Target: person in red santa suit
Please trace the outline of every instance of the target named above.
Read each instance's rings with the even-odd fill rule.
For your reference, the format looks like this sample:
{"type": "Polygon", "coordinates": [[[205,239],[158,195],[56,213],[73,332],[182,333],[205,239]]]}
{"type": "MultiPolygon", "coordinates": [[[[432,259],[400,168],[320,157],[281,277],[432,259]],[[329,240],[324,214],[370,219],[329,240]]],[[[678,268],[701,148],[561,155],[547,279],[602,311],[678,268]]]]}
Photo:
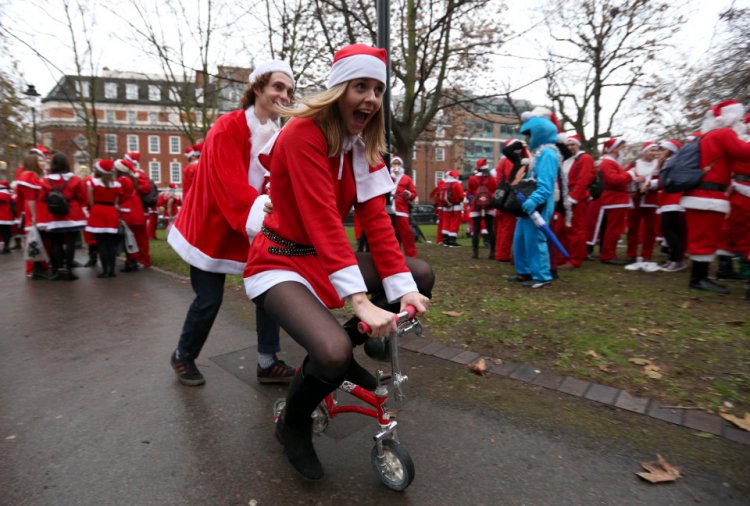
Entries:
{"type": "Polygon", "coordinates": [[[391,162],[391,176],[394,181],[395,185],[392,195],[395,217],[395,225],[397,236],[403,246],[404,254],[410,257],[417,257],[417,252],[414,237],[410,222],[410,218],[409,203],[414,201],[417,197],[417,192],[412,179],[404,173],[403,160],[398,156],[394,156],[391,162]]]}
{"type": "Polygon", "coordinates": [[[138,181],[134,169],[134,165],[128,159],[119,159],[114,162],[115,173],[118,182],[122,188],[122,193],[119,206],[121,216],[124,222],[133,233],[138,244],[139,251],[136,253],[126,253],[126,259],[124,267],[119,272],[136,272],[138,269],[138,262],[141,257],[140,252],[141,242],[146,235],[145,231],[147,223],[141,200],[137,189],[138,181]]]}
{"type": "Polygon", "coordinates": [[[569,211],[571,215],[570,219],[566,218],[560,239],[570,255],[569,262],[560,264],[559,269],[580,268],[588,256],[586,241],[586,227],[590,198],[589,187],[594,180],[596,173],[594,160],[589,154],[582,150],[582,140],[580,135],[571,135],[567,137],[566,144],[572,156],[563,162],[563,171],[567,171],[569,211]]]}
{"type": "Polygon", "coordinates": [[[114,162],[110,160],[101,160],[96,162],[92,179],[87,188],[90,212],[85,230],[95,235],[97,246],[97,251],[101,261],[102,271],[97,277],[102,278],[116,277],[115,267],[118,243],[120,239],[119,233],[120,217],[118,210],[122,194],[122,187],[115,177],[114,162]]]}
{"type": "Polygon", "coordinates": [[[479,238],[483,230],[487,231],[490,248],[488,259],[495,259],[495,230],[494,223],[495,211],[491,206],[491,200],[497,188],[497,180],[490,175],[489,165],[484,157],[476,161],[476,173],[468,179],[468,193],[470,201],[469,215],[472,221],[472,258],[478,258],[479,238]]]}
{"type": "Polygon", "coordinates": [[[445,180],[445,175],[440,179],[439,179],[435,188],[431,191],[430,196],[434,204],[437,217],[436,236],[436,242],[439,244],[443,244],[443,232],[444,218],[443,214],[444,208],[444,197],[446,185],[445,180]]]}
{"type": "Polygon", "coordinates": [[[442,193],[443,207],[442,215],[444,222],[442,227],[443,245],[450,247],[460,247],[457,241],[459,230],[464,212],[463,203],[465,195],[458,171],[452,170],[446,174],[445,185],[442,193]]]}
{"type": "MultiPolygon", "coordinates": [[[[724,223],[724,228],[719,246],[719,269],[716,274],[718,279],[729,279],[750,281],[739,273],[735,272],[732,265],[733,256],[738,255],[743,262],[750,262],[750,161],[743,161],[734,163],[731,190],[729,195],[730,207],[730,212],[724,223]]],[[[744,116],[745,132],[741,137],[745,141],[750,140],[750,113],[744,116]]],[[[746,286],[746,298],[750,300],[750,282],[746,286]]]]}
{"type": "Polygon", "coordinates": [[[643,179],[643,184],[633,184],[630,188],[633,205],[628,212],[628,224],[626,256],[632,265],[628,265],[628,270],[657,270],[651,261],[655,242],[657,223],[656,210],[658,206],[657,193],[651,185],[652,177],[657,167],[659,149],[657,144],[649,141],[643,144],[640,150],[640,157],[628,166],[625,170],[633,170],[637,176],[643,179]],[[641,249],[640,255],[638,255],[638,247],[640,243],[641,249]]]}
{"type": "MultiPolygon", "coordinates": [[[[16,181],[17,205],[24,211],[21,219],[26,235],[33,227],[37,227],[40,232],[44,231],[49,220],[49,214],[45,202],[41,200],[42,180],[48,166],[48,158],[49,152],[40,145],[30,150],[24,158],[21,172],[16,181]]],[[[32,280],[49,279],[47,272],[48,266],[47,262],[39,262],[25,261],[25,275],[32,280]]]]}
{"type": "Polygon", "coordinates": [[[186,149],[186,153],[189,163],[183,167],[182,179],[183,191],[182,195],[184,199],[191,187],[195,177],[195,173],[197,169],[201,151],[203,148],[204,142],[200,142],[186,149]]]}
{"type": "MultiPolygon", "coordinates": [[[[222,303],[226,274],[242,274],[248,258],[249,245],[260,228],[268,196],[262,195],[265,171],[257,159],[260,149],[280,130],[278,105],[289,105],[294,93],[294,76],[287,62],[273,60],[257,66],[249,77],[249,84],[241,100],[242,109],[222,115],[211,128],[203,145],[194,181],[184,197],[184,203],[168,235],[168,243],[190,267],[191,284],[196,296],[188,310],[177,347],[169,359],[180,383],[190,386],[202,385],[206,380],[194,363],[205,343],[222,303]]],[[[290,382],[296,370],[276,357],[279,350],[279,325],[258,308],[256,315],[258,342],[258,361],[256,376],[260,383],[290,382]]]]}
{"type": "Polygon", "coordinates": [[[176,217],[180,202],[176,194],[177,185],[172,181],[169,185],[168,189],[160,193],[157,202],[157,208],[161,210],[165,223],[165,228],[168,233],[176,217]]]}
{"type": "Polygon", "coordinates": [[[661,232],[668,250],[669,257],[667,262],[660,266],[661,270],[668,272],[677,272],[687,268],[684,259],[686,235],[685,209],[679,204],[683,193],[669,193],[663,190],[659,177],[662,168],[667,159],[675,154],[683,145],[679,140],[670,139],[659,142],[659,164],[651,180],[651,187],[658,189],[657,200],[659,207],[657,211],[660,217],[661,232]]]}
{"type": "MultiPolygon", "coordinates": [[[[507,187],[515,182],[516,178],[520,179],[525,172],[522,168],[528,165],[530,158],[528,150],[522,140],[512,138],[505,141],[502,151],[504,156],[499,163],[496,169],[497,186],[503,185],[507,187]]],[[[515,214],[499,210],[496,214],[496,260],[503,262],[512,262],[513,240],[515,232],[517,218],[515,214]]]]}
{"type": "Polygon", "coordinates": [[[0,254],[11,254],[10,245],[12,237],[12,227],[17,223],[14,211],[15,205],[13,199],[13,193],[10,187],[10,183],[4,180],[0,180],[0,238],[3,243],[3,248],[0,254]]]}
{"type": "Polygon", "coordinates": [[[627,214],[632,205],[629,193],[629,185],[634,182],[639,183],[643,182],[643,177],[636,174],[634,170],[626,170],[621,167],[620,163],[622,159],[625,143],[622,139],[612,138],[603,143],[602,155],[599,168],[602,174],[604,185],[604,189],[601,199],[601,208],[597,222],[595,243],[597,242],[598,236],[602,234],[600,262],[605,264],[624,265],[630,262],[616,258],[616,249],[618,240],[626,228],[627,214]]]}
{"type": "Polygon", "coordinates": [[[71,280],[79,279],[73,272],[76,242],[87,223],[87,219],[83,209],[88,203],[88,195],[85,186],[80,177],[71,172],[69,162],[65,154],[57,153],[51,158],[50,173],[43,179],[41,200],[46,201],[53,190],[58,190],[64,197],[68,205],[67,212],[63,214],[55,214],[50,212],[46,230],[51,242],[50,259],[52,271],[52,279],[71,280]]]}
{"type": "MultiPolygon", "coordinates": [[[[130,162],[132,180],[135,186],[136,195],[141,201],[140,208],[144,216],[143,226],[137,225],[133,232],[139,249],[138,253],[129,257],[130,263],[126,263],[125,269],[120,272],[131,272],[138,269],[138,264],[146,268],[150,267],[150,244],[148,226],[148,222],[151,218],[158,219],[158,210],[147,206],[143,203],[143,198],[151,193],[152,188],[150,180],[147,174],[141,169],[140,162],[141,157],[139,152],[130,152],[123,155],[123,160],[130,162]]],[[[135,204],[131,207],[136,208],[135,204]]]]}
{"type": "Polygon", "coordinates": [[[705,173],[697,187],[685,192],[679,203],[686,209],[688,237],[687,252],[693,262],[689,288],[705,290],[727,295],[730,289],[708,278],[709,265],[713,260],[719,248],[725,217],[730,211],[730,204],[727,192],[731,183],[732,173],[738,163],[750,161],[750,143],[745,142],[739,137],[745,133],[745,126],[742,120],[745,113],[745,107],[732,99],[718,104],[707,111],[701,130],[704,135],[699,139],[700,147],[700,163],[705,173]]]}
{"type": "Polygon", "coordinates": [[[379,153],[385,150],[383,100],[386,84],[386,51],[357,43],[335,53],[327,90],[304,101],[304,108],[286,111],[293,119],[286,125],[261,161],[269,169],[274,195],[292,195],[296,198],[275,200],[273,212],[266,218],[262,232],[253,243],[244,275],[247,295],[282,324],[291,337],[306,349],[308,354],[287,395],[286,405],[276,425],[276,433],[293,468],[310,480],[322,479],[324,472],[312,443],[311,415],[318,404],[346,378],[368,389],[376,388],[375,378],[353,361],[352,348],[368,339],[357,331],[354,322],[359,319],[372,327],[371,337],[384,337],[397,328],[392,313],[412,304],[420,315],[426,311],[434,279],[430,266],[420,259],[403,257],[385,207],[385,197],[395,186],[379,153]],[[372,249],[369,253],[353,253],[342,222],[353,205],[372,249]],[[328,309],[341,307],[349,300],[356,317],[344,329],[328,309]]]}

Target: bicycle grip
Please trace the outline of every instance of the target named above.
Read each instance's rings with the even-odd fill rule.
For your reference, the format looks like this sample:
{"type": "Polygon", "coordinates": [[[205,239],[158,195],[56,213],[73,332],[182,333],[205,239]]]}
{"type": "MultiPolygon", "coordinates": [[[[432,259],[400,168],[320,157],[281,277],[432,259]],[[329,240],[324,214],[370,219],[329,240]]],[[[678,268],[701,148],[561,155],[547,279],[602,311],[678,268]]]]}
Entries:
{"type": "MultiPolygon", "coordinates": [[[[398,314],[394,314],[394,318],[397,324],[404,318],[411,319],[416,315],[417,309],[412,305],[407,305],[404,311],[398,314]]],[[[363,334],[368,334],[371,332],[371,328],[367,323],[360,321],[357,326],[358,331],[363,334]]]]}

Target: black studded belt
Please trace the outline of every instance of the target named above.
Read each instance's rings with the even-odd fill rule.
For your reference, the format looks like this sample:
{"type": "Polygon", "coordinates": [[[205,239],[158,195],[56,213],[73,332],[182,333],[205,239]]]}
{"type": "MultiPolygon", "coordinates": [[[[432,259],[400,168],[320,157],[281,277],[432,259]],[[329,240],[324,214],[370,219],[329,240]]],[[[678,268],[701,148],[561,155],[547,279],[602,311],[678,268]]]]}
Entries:
{"type": "Polygon", "coordinates": [[[264,226],[261,229],[262,234],[275,243],[281,246],[281,247],[270,246],[268,249],[269,253],[277,255],[288,256],[306,256],[315,255],[317,250],[312,246],[299,244],[284,238],[275,233],[264,226]]]}

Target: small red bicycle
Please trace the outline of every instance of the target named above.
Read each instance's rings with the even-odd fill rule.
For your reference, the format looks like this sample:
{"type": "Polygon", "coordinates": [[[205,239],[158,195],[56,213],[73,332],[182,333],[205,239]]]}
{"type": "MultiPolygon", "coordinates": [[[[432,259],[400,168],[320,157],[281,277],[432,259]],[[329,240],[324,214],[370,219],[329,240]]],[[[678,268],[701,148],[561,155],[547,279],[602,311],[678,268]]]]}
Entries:
{"type": "MultiPolygon", "coordinates": [[[[414,318],[417,310],[412,306],[407,306],[406,310],[394,316],[397,322],[397,331],[383,339],[369,339],[366,344],[369,356],[386,361],[390,355],[391,372],[387,374],[381,370],[377,371],[378,386],[373,392],[345,380],[338,389],[359,399],[372,407],[339,404],[336,391],[328,395],[312,414],[314,434],[322,434],[328,426],[329,421],[344,413],[355,413],[375,418],[380,428],[373,437],[375,444],[371,452],[371,462],[375,473],[388,488],[397,491],[403,491],[411,484],[415,475],[414,464],[407,450],[399,441],[396,429],[397,421],[391,419],[387,404],[389,397],[389,384],[393,386],[395,400],[401,401],[404,397],[401,385],[409,379],[400,370],[398,354],[398,338],[408,332],[415,332],[418,336],[422,330],[420,322],[414,318]]],[[[286,402],[284,397],[274,403],[274,421],[277,422],[286,402]]],[[[364,322],[360,322],[359,331],[368,334],[369,328],[364,322]]]]}

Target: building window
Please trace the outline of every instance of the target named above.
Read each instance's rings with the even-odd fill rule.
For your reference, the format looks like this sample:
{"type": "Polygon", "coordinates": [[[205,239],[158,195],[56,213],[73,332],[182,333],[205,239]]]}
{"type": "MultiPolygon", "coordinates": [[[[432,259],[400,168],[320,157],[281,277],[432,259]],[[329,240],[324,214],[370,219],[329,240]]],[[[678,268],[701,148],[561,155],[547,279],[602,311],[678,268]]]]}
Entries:
{"type": "Polygon", "coordinates": [[[180,94],[177,88],[173,87],[169,89],[169,100],[172,102],[180,103],[180,94]]]}
{"type": "Polygon", "coordinates": [[[149,164],[149,178],[153,180],[157,183],[161,183],[161,163],[157,161],[151,161],[149,164]]]}
{"type": "Polygon", "coordinates": [[[126,84],[126,99],[131,100],[136,100],[139,98],[138,95],[138,86],[135,84],[126,84]]]}
{"type": "Polygon", "coordinates": [[[444,138],[445,136],[445,127],[441,125],[436,128],[436,132],[435,134],[436,138],[444,138]]]}
{"type": "Polygon", "coordinates": [[[117,84],[115,83],[105,83],[104,86],[104,91],[105,99],[116,99],[117,97],[117,84]]]}
{"type": "Polygon", "coordinates": [[[152,124],[157,124],[158,120],[158,113],[156,112],[149,112],[148,115],[149,123],[152,124]]]}
{"type": "Polygon", "coordinates": [[[436,147],[438,148],[435,148],[435,160],[441,162],[445,160],[445,152],[444,148],[440,147],[436,147]]]}
{"type": "Polygon", "coordinates": [[[161,89],[157,86],[153,85],[149,85],[148,88],[149,101],[160,101],[161,99],[161,89]]]}
{"type": "Polygon", "coordinates": [[[132,110],[128,110],[127,113],[128,123],[131,124],[135,124],[136,122],[137,116],[137,112],[132,110]]]}
{"type": "Polygon", "coordinates": [[[105,134],[105,152],[110,153],[115,153],[117,150],[117,136],[114,134],[105,134]]]}
{"type": "Polygon", "coordinates": [[[175,183],[181,183],[181,173],[182,167],[181,163],[177,162],[170,162],[170,180],[175,183]]]}
{"type": "Polygon", "coordinates": [[[114,123],[115,121],[115,111],[113,110],[106,110],[105,113],[105,121],[108,123],[114,123]]]}
{"type": "Polygon", "coordinates": [[[128,135],[127,138],[127,151],[130,152],[139,152],[139,139],[137,135],[128,135]]]}
{"type": "Polygon", "coordinates": [[[442,181],[444,177],[444,171],[436,171],[434,175],[434,185],[437,186],[440,180],[441,181],[442,181]]]}
{"type": "Polygon", "coordinates": [[[417,149],[415,146],[414,149],[412,151],[412,160],[417,160],[417,149]]]}
{"type": "Polygon", "coordinates": [[[148,137],[149,153],[156,154],[160,153],[160,139],[158,135],[150,135],[148,137]]]}
{"type": "Polygon", "coordinates": [[[76,93],[80,96],[86,98],[90,98],[90,83],[87,81],[76,81],[75,84],[76,93]]]}
{"type": "Polygon", "coordinates": [[[169,136],[169,154],[181,154],[181,140],[179,136],[169,136]]]}

